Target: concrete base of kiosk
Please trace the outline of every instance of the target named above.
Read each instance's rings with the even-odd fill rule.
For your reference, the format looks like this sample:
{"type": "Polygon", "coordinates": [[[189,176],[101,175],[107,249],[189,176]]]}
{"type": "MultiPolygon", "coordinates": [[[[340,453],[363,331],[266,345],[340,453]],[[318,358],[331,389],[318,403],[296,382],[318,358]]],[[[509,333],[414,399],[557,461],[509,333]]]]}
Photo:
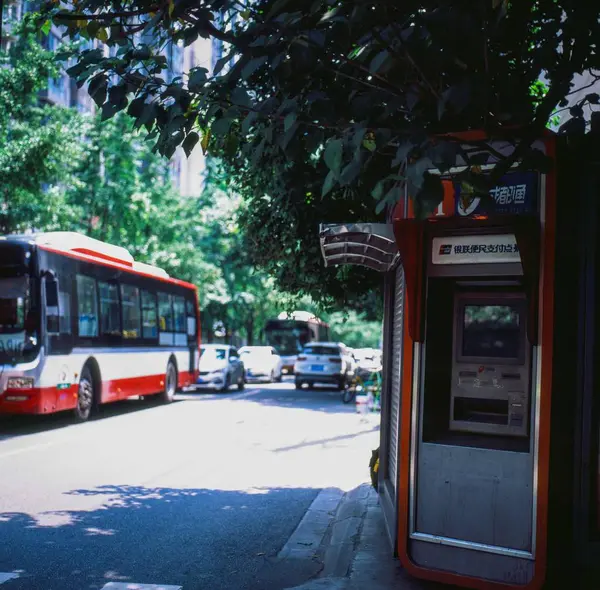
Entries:
{"type": "Polygon", "coordinates": [[[534,561],[480,551],[475,556],[473,550],[454,546],[449,546],[441,541],[436,544],[422,541],[411,540],[409,544],[411,557],[414,563],[425,568],[435,570],[444,570],[453,574],[478,578],[482,580],[499,581],[509,584],[526,585],[534,576],[534,561]]]}

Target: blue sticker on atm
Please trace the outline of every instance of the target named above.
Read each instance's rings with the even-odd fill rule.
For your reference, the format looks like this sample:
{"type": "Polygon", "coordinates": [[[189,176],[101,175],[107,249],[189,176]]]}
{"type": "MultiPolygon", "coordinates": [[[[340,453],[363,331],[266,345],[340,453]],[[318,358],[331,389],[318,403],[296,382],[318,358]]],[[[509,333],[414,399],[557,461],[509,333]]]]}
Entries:
{"type": "Polygon", "coordinates": [[[538,172],[513,172],[501,177],[499,184],[490,190],[491,199],[483,201],[478,197],[473,198],[468,194],[463,193],[459,182],[454,182],[455,196],[455,213],[460,216],[469,216],[475,214],[487,214],[492,213],[515,214],[531,213],[536,211],[537,205],[538,183],[538,172]]]}

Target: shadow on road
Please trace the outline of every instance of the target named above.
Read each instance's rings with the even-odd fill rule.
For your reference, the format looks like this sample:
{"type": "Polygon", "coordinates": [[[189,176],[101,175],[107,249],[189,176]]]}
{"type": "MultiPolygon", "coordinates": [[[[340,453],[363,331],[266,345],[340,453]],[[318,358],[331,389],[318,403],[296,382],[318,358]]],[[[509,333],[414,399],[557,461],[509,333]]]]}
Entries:
{"type": "Polygon", "coordinates": [[[42,514],[37,519],[26,513],[0,513],[0,572],[20,571],[20,579],[11,582],[11,589],[79,590],[101,588],[110,581],[183,585],[188,590],[204,588],[228,590],[233,588],[277,590],[302,583],[317,573],[322,566],[316,558],[284,568],[275,557],[294,530],[319,490],[310,488],[271,488],[234,491],[203,489],[152,488],[140,486],[107,485],[91,489],[73,490],[66,495],[95,497],[100,506],[90,511],[61,511],[42,514]]]}
{"type": "MultiPolygon", "coordinates": [[[[71,411],[66,411],[44,415],[29,415],[25,416],[15,415],[0,415],[0,442],[20,436],[38,433],[77,425],[71,411]]],[[[160,406],[158,399],[154,398],[143,400],[134,398],[102,405],[92,420],[101,420],[136,412],[146,411],[160,406]]],[[[179,399],[173,403],[180,403],[179,399]]]]}
{"type": "Polygon", "coordinates": [[[380,430],[380,426],[378,425],[369,428],[348,434],[302,442],[297,444],[273,449],[275,453],[290,451],[315,446],[325,445],[329,443],[340,442],[346,440],[354,439],[360,436],[371,433],[376,432],[380,430]]]}

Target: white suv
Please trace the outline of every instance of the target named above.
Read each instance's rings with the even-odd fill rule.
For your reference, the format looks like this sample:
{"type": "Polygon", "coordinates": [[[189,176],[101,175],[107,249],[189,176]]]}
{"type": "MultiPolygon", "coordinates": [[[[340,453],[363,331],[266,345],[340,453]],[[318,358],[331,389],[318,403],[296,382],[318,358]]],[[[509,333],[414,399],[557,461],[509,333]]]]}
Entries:
{"type": "Polygon", "coordinates": [[[342,343],[330,342],[313,342],[306,345],[303,350],[298,356],[294,368],[296,389],[301,389],[305,383],[311,388],[316,383],[335,384],[339,390],[345,389],[355,370],[355,362],[349,350],[342,343]]]}

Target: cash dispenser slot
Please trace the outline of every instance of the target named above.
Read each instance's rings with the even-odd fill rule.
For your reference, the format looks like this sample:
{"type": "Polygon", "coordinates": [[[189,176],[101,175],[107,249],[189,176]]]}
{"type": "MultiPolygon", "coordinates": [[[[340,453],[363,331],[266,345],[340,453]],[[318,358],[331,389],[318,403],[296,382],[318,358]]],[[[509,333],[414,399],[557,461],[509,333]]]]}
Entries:
{"type": "Polygon", "coordinates": [[[454,422],[459,422],[500,425],[509,425],[509,404],[508,400],[478,398],[454,397],[454,414],[453,418],[454,422]]]}

